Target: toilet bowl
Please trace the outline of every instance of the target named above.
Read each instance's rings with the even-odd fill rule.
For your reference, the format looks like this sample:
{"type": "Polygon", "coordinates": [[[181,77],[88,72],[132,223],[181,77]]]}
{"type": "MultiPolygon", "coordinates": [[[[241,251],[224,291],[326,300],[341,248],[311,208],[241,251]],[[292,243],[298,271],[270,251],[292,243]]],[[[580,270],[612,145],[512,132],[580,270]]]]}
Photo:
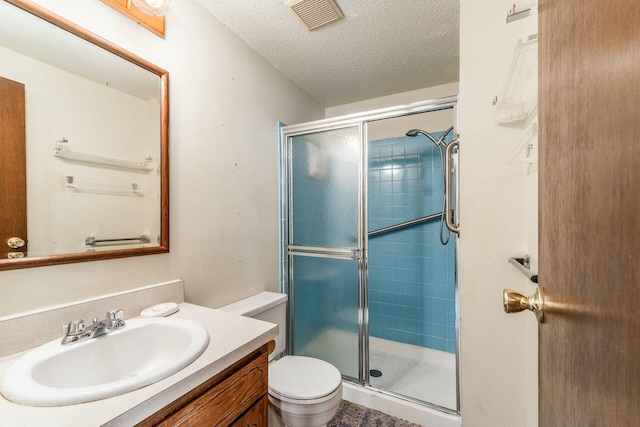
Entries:
{"type": "Polygon", "coordinates": [[[301,427],[324,426],[333,418],[339,407],[342,397],[342,380],[339,371],[332,365],[322,360],[300,356],[286,356],[269,364],[269,401],[286,426],[301,427]]]}
{"type": "Polygon", "coordinates": [[[221,310],[278,324],[279,333],[274,351],[269,355],[268,392],[270,414],[270,426],[279,424],[291,427],[323,427],[335,416],[342,399],[342,378],[337,368],[323,360],[302,356],[285,356],[275,361],[276,356],[285,350],[287,295],[270,292],[261,293],[220,308],[221,310]],[[275,414],[276,422],[271,421],[275,414]]]}

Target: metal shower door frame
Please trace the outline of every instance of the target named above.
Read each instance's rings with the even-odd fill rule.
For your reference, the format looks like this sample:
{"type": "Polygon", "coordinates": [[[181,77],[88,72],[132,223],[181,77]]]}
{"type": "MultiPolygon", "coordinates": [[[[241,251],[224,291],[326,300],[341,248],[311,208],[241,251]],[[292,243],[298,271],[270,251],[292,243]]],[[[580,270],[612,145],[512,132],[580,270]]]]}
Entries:
{"type": "MultiPolygon", "coordinates": [[[[369,122],[448,109],[455,109],[457,105],[457,95],[430,100],[310,122],[280,127],[281,215],[281,273],[284,277],[281,283],[282,291],[289,295],[287,315],[287,347],[289,353],[293,347],[294,318],[292,314],[295,295],[289,285],[294,276],[291,260],[293,255],[289,248],[289,238],[293,221],[289,221],[292,207],[290,182],[291,172],[291,154],[288,148],[291,139],[296,136],[356,126],[359,127],[360,158],[358,165],[358,248],[322,248],[294,247],[296,255],[338,258],[347,259],[349,251],[358,250],[350,258],[358,261],[358,334],[358,361],[359,371],[358,378],[343,377],[371,388],[369,376],[369,350],[368,245],[368,207],[367,203],[368,191],[367,185],[368,181],[368,143],[367,126],[369,122]]],[[[459,413],[460,404],[459,400],[460,390],[459,365],[459,309],[457,279],[455,289],[456,311],[456,398],[458,411],[431,404],[427,404],[448,413],[459,413]]],[[[376,389],[382,393],[419,403],[424,403],[388,391],[376,389]]]]}
{"type": "Polygon", "coordinates": [[[286,261],[283,269],[286,276],[284,281],[285,291],[288,295],[287,326],[287,347],[289,354],[295,347],[294,334],[295,326],[293,306],[295,302],[295,291],[289,286],[294,280],[295,274],[292,260],[294,256],[300,256],[352,260],[358,263],[358,319],[358,379],[343,374],[344,378],[363,384],[362,341],[363,334],[364,282],[365,278],[364,271],[366,252],[363,244],[364,240],[364,218],[363,218],[365,195],[362,191],[364,167],[363,152],[363,122],[353,123],[327,123],[318,127],[315,123],[308,127],[302,125],[286,126],[281,128],[281,145],[283,182],[281,188],[285,195],[282,199],[282,208],[285,213],[283,220],[282,244],[281,253],[286,261]],[[357,245],[350,247],[324,247],[291,245],[290,238],[293,234],[293,170],[292,151],[290,147],[294,137],[342,129],[357,128],[359,152],[358,157],[358,169],[357,196],[358,200],[357,227],[357,245]]]}

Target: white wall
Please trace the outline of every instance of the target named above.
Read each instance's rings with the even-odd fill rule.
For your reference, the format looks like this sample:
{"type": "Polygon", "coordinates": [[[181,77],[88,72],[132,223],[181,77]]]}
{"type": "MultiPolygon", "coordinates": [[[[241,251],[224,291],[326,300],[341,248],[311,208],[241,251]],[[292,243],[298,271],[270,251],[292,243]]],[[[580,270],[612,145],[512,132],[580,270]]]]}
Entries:
{"type": "Polygon", "coordinates": [[[537,260],[537,173],[522,162],[513,161],[512,153],[528,126],[527,122],[503,126],[495,124],[496,109],[491,100],[499,93],[511,61],[516,40],[537,31],[537,16],[506,24],[505,19],[509,3],[496,0],[485,1],[463,0],[461,4],[459,128],[460,144],[461,237],[459,243],[459,282],[461,313],[461,352],[462,416],[465,427],[483,426],[502,427],[537,426],[537,324],[532,313],[504,314],[501,301],[503,288],[511,288],[530,296],[536,287],[507,262],[507,258],[528,252],[537,260]]]}
{"type": "Polygon", "coordinates": [[[37,0],[45,7],[169,71],[170,81],[170,253],[150,256],[0,272],[0,316],[176,278],[185,279],[187,301],[215,307],[264,289],[278,290],[278,161],[277,121],[296,123],[323,118],[324,109],[279,73],[192,0],[175,1],[166,21],[167,34],[165,39],[159,38],[98,1],[80,2],[69,0],[37,0]]]}

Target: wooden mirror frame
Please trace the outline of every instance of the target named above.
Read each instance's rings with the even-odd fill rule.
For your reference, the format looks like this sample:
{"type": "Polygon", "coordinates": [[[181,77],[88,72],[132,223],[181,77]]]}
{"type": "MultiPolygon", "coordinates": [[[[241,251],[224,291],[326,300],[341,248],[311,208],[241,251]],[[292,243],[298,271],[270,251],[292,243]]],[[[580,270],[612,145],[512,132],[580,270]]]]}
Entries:
{"type": "Polygon", "coordinates": [[[25,11],[120,57],[158,76],[160,80],[160,172],[160,239],[159,246],[140,248],[123,249],[63,254],[0,260],[0,270],[8,270],[110,259],[164,253],[169,252],[169,172],[168,139],[169,101],[169,75],[167,71],[146,60],[111,43],[75,24],[28,0],[4,0],[25,11]]]}

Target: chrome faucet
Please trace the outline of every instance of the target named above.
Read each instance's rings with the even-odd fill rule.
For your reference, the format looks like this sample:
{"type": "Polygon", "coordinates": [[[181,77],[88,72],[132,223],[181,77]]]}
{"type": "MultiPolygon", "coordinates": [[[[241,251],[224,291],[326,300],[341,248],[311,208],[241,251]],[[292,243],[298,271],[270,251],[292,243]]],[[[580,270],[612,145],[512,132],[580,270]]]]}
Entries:
{"type": "Polygon", "coordinates": [[[93,324],[86,327],[83,320],[74,320],[66,324],[62,325],[62,332],[64,336],[61,343],[63,345],[67,345],[80,342],[106,334],[124,328],[127,324],[122,320],[125,312],[121,309],[106,311],[105,319],[101,320],[97,318],[92,319],[93,324]]]}

